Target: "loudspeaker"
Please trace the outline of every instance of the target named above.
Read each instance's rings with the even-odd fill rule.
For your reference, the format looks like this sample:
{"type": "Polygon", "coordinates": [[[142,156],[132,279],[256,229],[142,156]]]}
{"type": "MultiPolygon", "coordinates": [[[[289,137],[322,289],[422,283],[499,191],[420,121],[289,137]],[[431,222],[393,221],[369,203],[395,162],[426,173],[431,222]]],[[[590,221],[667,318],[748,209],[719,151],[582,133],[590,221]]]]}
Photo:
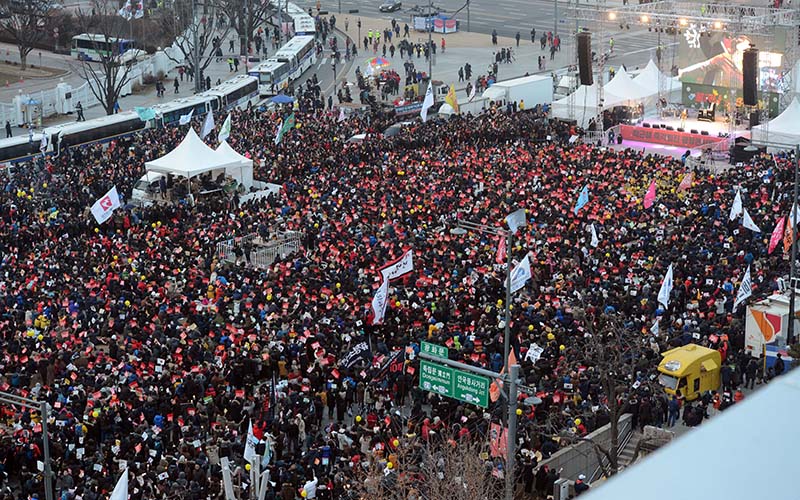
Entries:
{"type": "Polygon", "coordinates": [[[582,32],[577,35],[578,56],[580,83],[583,85],[593,85],[591,48],[591,34],[587,32],[582,32]]]}
{"type": "Polygon", "coordinates": [[[652,126],[649,123],[645,122],[641,125],[645,128],[649,128],[652,126]]]}
{"type": "Polygon", "coordinates": [[[702,135],[708,136],[709,134],[710,133],[706,130],[702,130],[701,132],[701,136],[702,135]]]}
{"type": "Polygon", "coordinates": [[[660,123],[660,128],[662,129],[666,129],[667,127],[667,125],[663,123],[661,125],[660,123]]]}
{"type": "Polygon", "coordinates": [[[760,116],[759,112],[755,111],[749,114],[749,126],[752,130],[752,127],[759,125],[760,121],[760,116]]]}
{"type": "Polygon", "coordinates": [[[743,101],[745,106],[753,106],[757,105],[758,82],[757,80],[759,51],[752,46],[744,51],[743,58],[743,101]]]}
{"type": "Polygon", "coordinates": [[[685,132],[684,128],[678,127],[677,130],[679,132],[685,132]]]}
{"type": "Polygon", "coordinates": [[[675,129],[671,126],[666,126],[666,130],[671,131],[672,131],[675,129]]]}
{"type": "Polygon", "coordinates": [[[694,129],[692,129],[691,128],[690,133],[694,134],[698,134],[699,133],[698,130],[694,129]]]}

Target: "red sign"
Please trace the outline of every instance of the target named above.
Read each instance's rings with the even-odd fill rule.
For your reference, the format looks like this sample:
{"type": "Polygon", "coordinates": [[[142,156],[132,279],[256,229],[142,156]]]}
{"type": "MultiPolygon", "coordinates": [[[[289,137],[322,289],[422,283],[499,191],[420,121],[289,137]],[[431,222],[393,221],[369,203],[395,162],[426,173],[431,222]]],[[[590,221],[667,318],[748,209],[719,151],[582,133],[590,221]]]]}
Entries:
{"type": "Polygon", "coordinates": [[[626,125],[622,124],[620,127],[620,135],[626,140],[631,140],[687,148],[696,148],[711,144],[714,144],[725,140],[725,138],[713,136],[666,130],[658,128],[649,128],[626,125]]]}
{"type": "Polygon", "coordinates": [[[112,208],[113,204],[112,199],[108,196],[104,196],[100,201],[100,205],[103,210],[108,210],[112,208]]]}

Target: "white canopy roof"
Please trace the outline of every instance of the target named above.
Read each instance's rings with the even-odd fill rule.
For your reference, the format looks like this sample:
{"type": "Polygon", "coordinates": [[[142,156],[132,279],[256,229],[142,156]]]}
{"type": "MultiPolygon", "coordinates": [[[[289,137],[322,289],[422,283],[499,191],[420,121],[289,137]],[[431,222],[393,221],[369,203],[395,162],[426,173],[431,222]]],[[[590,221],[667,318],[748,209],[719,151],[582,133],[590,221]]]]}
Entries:
{"type": "Polygon", "coordinates": [[[788,144],[790,145],[800,142],[800,104],[796,96],[790,104],[780,115],[769,121],[768,126],[761,124],[752,128],[751,132],[751,136],[754,141],[765,141],[788,144]]]}
{"type": "Polygon", "coordinates": [[[224,140],[217,149],[216,153],[221,160],[233,162],[234,166],[226,168],[226,173],[233,178],[242,184],[248,189],[253,185],[253,160],[242,155],[236,151],[224,140]]]}
{"type": "Polygon", "coordinates": [[[184,140],[172,151],[162,157],[145,163],[147,171],[152,171],[186,177],[193,177],[209,171],[223,169],[234,166],[240,167],[239,161],[222,157],[219,153],[208,146],[199,138],[193,128],[190,128],[184,140]]]}
{"type": "MultiPolygon", "coordinates": [[[[590,86],[580,85],[572,95],[575,115],[573,118],[578,121],[578,125],[583,127],[587,126],[589,120],[597,115],[597,84],[595,83],[590,86]]],[[[570,118],[569,113],[569,101],[571,97],[568,96],[552,103],[552,116],[562,118],[570,118]]],[[[605,90],[604,88],[603,96],[604,104],[604,109],[612,108],[627,103],[630,99],[621,97],[605,90]]]]}
{"type": "Polygon", "coordinates": [[[228,141],[223,141],[217,149],[216,152],[220,158],[233,162],[239,162],[247,166],[253,166],[253,160],[239,153],[232,148],[227,142],[228,141]]]}
{"type": "MultiPolygon", "coordinates": [[[[659,85],[660,85],[659,80],[662,74],[655,62],[651,58],[646,67],[632,80],[638,85],[648,91],[651,96],[658,95],[659,85]]],[[[670,91],[675,87],[679,88],[680,84],[677,77],[672,77],[666,74],[663,74],[663,78],[667,79],[668,85],[667,90],[670,91]]]]}
{"type": "MultiPolygon", "coordinates": [[[[637,101],[642,100],[654,94],[633,81],[633,80],[624,68],[620,67],[611,81],[604,86],[604,94],[608,93],[612,95],[624,97],[625,101],[637,101]]],[[[655,94],[659,93],[657,84],[655,90],[655,94]]],[[[609,99],[604,96],[606,103],[609,99]]]]}

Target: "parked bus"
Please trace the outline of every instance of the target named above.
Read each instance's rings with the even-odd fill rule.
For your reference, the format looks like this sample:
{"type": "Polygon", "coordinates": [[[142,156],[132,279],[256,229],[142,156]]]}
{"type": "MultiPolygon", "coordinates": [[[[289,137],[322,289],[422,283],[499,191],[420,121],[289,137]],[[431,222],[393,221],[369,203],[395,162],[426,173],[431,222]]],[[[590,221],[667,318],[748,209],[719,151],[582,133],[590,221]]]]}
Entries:
{"type": "Polygon", "coordinates": [[[293,81],[301,76],[303,72],[309,68],[315,63],[317,58],[315,37],[306,35],[304,36],[297,36],[293,38],[273,55],[268,61],[284,62],[289,64],[289,80],[293,81]]]}
{"type": "Polygon", "coordinates": [[[129,50],[134,49],[134,41],[130,40],[112,37],[107,38],[101,34],[81,34],[72,37],[71,53],[72,57],[82,60],[98,61],[105,57],[114,57],[123,55],[129,50]]]}
{"type": "Polygon", "coordinates": [[[220,108],[226,110],[230,110],[234,108],[245,109],[249,104],[255,104],[258,99],[259,91],[259,86],[258,79],[249,75],[237,75],[237,76],[201,94],[201,95],[216,98],[219,102],[214,109],[220,108]]]}
{"type": "Polygon", "coordinates": [[[249,75],[257,78],[259,96],[264,97],[275,95],[287,87],[289,82],[290,66],[287,62],[281,62],[273,60],[268,60],[258,65],[249,71],[249,75]]]}

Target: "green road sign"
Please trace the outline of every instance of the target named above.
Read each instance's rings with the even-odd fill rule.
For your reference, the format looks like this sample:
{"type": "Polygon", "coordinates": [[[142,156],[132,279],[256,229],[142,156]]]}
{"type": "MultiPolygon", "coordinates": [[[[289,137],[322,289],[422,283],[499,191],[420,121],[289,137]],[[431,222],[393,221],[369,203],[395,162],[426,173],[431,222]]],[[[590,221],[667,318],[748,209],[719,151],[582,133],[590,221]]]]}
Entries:
{"type": "Polygon", "coordinates": [[[486,408],[488,405],[490,380],[486,377],[435,363],[421,360],[419,385],[422,389],[465,402],[486,408]]]}
{"type": "Polygon", "coordinates": [[[436,357],[444,359],[448,359],[449,351],[447,347],[441,346],[423,341],[421,344],[421,352],[436,357]]]}
{"type": "Polygon", "coordinates": [[[488,405],[490,379],[483,376],[460,370],[454,370],[455,379],[454,382],[454,397],[459,400],[474,404],[486,408],[488,405]]]}
{"type": "Polygon", "coordinates": [[[420,387],[425,390],[433,392],[444,396],[453,397],[453,369],[442,365],[421,360],[420,370],[420,387]]]}

